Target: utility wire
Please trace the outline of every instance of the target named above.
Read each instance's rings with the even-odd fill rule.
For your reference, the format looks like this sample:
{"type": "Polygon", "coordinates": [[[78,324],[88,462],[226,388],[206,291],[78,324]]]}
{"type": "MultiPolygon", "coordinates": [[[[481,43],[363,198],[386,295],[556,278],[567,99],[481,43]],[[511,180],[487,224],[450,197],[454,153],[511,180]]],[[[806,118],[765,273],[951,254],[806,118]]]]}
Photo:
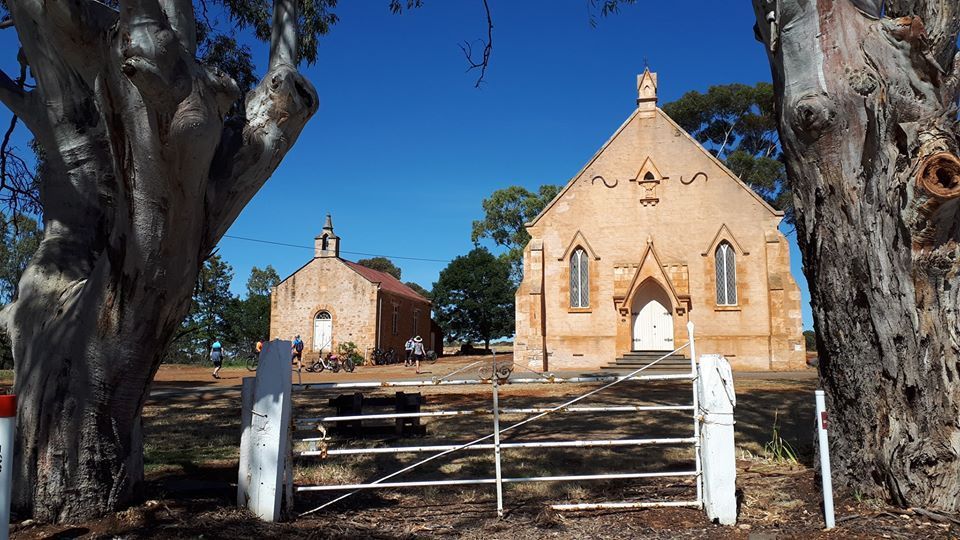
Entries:
{"type": "MultiPolygon", "coordinates": [[[[412,257],[356,252],[341,250],[341,253],[364,256],[375,257],[385,257],[391,259],[398,259],[419,261],[445,263],[451,262],[450,260],[412,257]]],[[[234,239],[252,242],[313,250],[315,247],[258,239],[229,235],[224,235],[224,238],[234,239]]]]}

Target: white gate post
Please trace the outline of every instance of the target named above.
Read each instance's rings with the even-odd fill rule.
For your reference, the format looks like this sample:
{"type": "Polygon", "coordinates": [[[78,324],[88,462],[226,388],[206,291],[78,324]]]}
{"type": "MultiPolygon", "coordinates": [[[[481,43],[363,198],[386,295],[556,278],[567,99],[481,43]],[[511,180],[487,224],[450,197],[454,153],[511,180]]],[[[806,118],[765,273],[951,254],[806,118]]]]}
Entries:
{"type": "Polygon", "coordinates": [[[699,375],[697,379],[697,389],[702,417],[701,429],[702,477],[704,492],[704,508],[709,518],[725,525],[735,524],[737,516],[736,490],[736,469],[734,435],[734,416],[735,398],[732,371],[726,359],[719,355],[701,355],[699,365],[699,375]]]}
{"type": "Polygon", "coordinates": [[[835,528],[835,520],[833,503],[832,474],[830,460],[827,427],[828,418],[825,403],[825,394],[823,390],[817,388],[815,395],[817,428],[823,493],[823,503],[825,519],[825,528],[829,530],[835,528]]]}
{"type": "Polygon", "coordinates": [[[497,501],[497,510],[498,518],[502,519],[504,517],[503,502],[500,437],[498,384],[497,365],[494,359],[492,385],[493,425],[495,468],[496,489],[497,501]]]}
{"type": "Polygon", "coordinates": [[[274,340],[264,344],[259,360],[256,379],[245,378],[242,390],[243,406],[241,417],[243,421],[240,454],[240,468],[238,472],[238,505],[247,507],[256,515],[266,521],[278,521],[281,516],[281,502],[284,492],[288,455],[291,451],[288,434],[291,416],[292,371],[290,357],[291,341],[274,340]]]}

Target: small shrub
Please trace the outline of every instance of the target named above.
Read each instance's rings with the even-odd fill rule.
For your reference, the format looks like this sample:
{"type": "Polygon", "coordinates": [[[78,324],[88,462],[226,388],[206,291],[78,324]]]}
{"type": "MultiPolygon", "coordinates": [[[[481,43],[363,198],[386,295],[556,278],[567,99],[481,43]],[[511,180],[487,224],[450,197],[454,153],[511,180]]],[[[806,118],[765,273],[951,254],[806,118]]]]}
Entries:
{"type": "Polygon", "coordinates": [[[773,461],[777,462],[798,463],[796,452],[792,447],[789,442],[781,437],[778,415],[780,411],[776,411],[772,431],[772,435],[771,439],[764,447],[764,451],[773,461]]]}
{"type": "Polygon", "coordinates": [[[362,365],[365,359],[354,342],[343,342],[338,345],[338,354],[342,360],[351,359],[355,365],[362,365]]]}

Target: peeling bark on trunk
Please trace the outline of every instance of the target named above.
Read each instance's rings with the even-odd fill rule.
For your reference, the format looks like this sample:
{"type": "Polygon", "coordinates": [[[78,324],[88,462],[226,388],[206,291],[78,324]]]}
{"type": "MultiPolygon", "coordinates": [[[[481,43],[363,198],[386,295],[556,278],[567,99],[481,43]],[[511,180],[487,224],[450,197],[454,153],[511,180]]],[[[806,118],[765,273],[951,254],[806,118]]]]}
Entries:
{"type": "MultiPolygon", "coordinates": [[[[7,0],[26,57],[37,80],[37,89],[25,94],[0,80],[0,100],[22,118],[44,147],[47,167],[41,189],[46,235],[21,281],[18,300],[4,312],[14,347],[16,371],[15,391],[19,396],[15,505],[20,511],[50,521],[78,520],[117,510],[130,501],[143,477],[141,414],[144,400],[166,345],[186,313],[201,264],[242,209],[271,174],[317,108],[317,93],[295,69],[296,32],[281,28],[266,78],[247,97],[246,126],[230,126],[224,119],[239,91],[228,76],[210,71],[195,61],[195,25],[191,2],[184,0],[121,0],[119,13],[101,4],[84,0],[7,0]]],[[[281,0],[284,21],[295,20],[293,0],[281,0]]]]}
{"type": "Polygon", "coordinates": [[[776,87],[780,134],[797,212],[797,234],[811,293],[822,379],[831,409],[831,438],[835,480],[868,495],[885,495],[895,503],[960,512],[960,290],[960,219],[960,167],[958,163],[956,42],[959,25],[957,2],[893,1],[869,0],[754,0],[758,35],[767,47],[776,87]]]}

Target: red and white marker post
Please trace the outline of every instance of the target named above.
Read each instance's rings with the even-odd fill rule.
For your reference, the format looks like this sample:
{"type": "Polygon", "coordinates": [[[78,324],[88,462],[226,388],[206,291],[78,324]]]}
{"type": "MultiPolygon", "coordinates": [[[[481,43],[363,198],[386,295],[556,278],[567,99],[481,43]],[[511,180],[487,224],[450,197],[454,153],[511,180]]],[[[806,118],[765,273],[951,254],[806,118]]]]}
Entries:
{"type": "Polygon", "coordinates": [[[14,442],[16,423],[16,395],[0,395],[0,540],[8,540],[9,536],[10,512],[12,487],[13,457],[14,442]]]}

